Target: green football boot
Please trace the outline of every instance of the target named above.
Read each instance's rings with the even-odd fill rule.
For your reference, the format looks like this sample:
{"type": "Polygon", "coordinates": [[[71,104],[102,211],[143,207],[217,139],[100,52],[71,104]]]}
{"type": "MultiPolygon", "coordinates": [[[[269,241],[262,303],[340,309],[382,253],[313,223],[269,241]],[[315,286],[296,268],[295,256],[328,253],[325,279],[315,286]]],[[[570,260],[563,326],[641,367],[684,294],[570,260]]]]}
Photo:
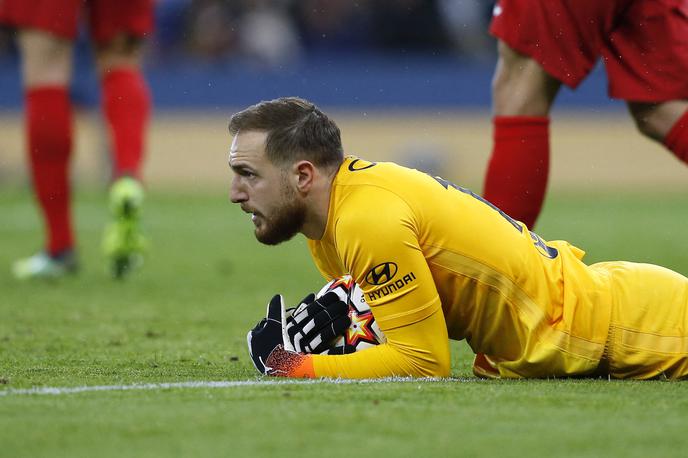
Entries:
{"type": "Polygon", "coordinates": [[[45,252],[40,252],[27,258],[21,259],[15,262],[12,267],[12,272],[15,277],[20,280],[46,279],[53,280],[75,273],[78,267],[75,253],[71,250],[67,250],[56,256],[52,256],[45,252]]]}
{"type": "Polygon", "coordinates": [[[143,256],[147,243],[141,231],[140,221],[144,196],[144,191],[140,182],[131,177],[126,176],[118,179],[112,184],[109,194],[109,204],[111,216],[111,220],[105,228],[103,239],[103,250],[108,260],[110,271],[115,278],[119,279],[124,277],[143,263],[143,256]]]}

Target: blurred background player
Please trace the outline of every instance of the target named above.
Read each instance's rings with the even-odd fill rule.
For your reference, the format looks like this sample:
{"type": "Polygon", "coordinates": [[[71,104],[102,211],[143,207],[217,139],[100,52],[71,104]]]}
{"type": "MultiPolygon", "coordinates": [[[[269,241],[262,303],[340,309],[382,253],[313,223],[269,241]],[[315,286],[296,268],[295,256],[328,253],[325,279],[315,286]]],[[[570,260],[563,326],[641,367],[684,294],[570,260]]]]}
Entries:
{"type": "Polygon", "coordinates": [[[102,108],[110,133],[112,148],[113,178],[109,198],[112,219],[105,231],[103,245],[115,276],[122,276],[140,259],[143,243],[138,224],[144,192],[140,182],[144,138],[150,111],[150,94],[140,69],[142,38],[153,29],[153,0],[129,0],[125,2],[110,0],[46,0],[40,1],[0,0],[0,22],[15,28],[18,45],[22,59],[22,80],[25,93],[25,120],[29,161],[35,194],[44,219],[47,236],[44,250],[12,265],[17,278],[59,277],[76,270],[77,263],[70,205],[69,163],[72,150],[72,106],[69,89],[73,68],[73,49],[81,18],[86,20],[95,53],[95,60],[102,93],[102,108]]]}
{"type": "Polygon", "coordinates": [[[602,56],[608,78],[608,92],[611,97],[625,100],[640,133],[662,144],[684,162],[688,162],[688,48],[688,1],[683,0],[502,0],[495,5],[490,32],[499,39],[498,48],[499,56],[493,80],[493,149],[485,180],[484,197],[511,216],[533,227],[542,208],[549,172],[549,112],[563,82],[574,90],[593,68],[598,58],[602,56]]]}

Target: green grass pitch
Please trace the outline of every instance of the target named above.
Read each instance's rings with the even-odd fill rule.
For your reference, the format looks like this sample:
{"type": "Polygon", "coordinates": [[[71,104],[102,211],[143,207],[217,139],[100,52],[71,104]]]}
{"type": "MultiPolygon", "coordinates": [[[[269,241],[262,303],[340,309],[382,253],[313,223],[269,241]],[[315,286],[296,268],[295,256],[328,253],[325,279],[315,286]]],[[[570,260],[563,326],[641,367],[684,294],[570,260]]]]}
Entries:
{"type": "MultiPolygon", "coordinates": [[[[146,206],[145,225],[151,240],[150,256],[142,272],[121,284],[108,278],[99,253],[99,237],[106,215],[104,194],[77,191],[76,216],[83,267],[79,275],[57,283],[16,283],[9,275],[10,262],[40,247],[39,221],[27,193],[5,188],[0,197],[0,457],[242,456],[618,456],[685,456],[688,449],[688,385],[684,382],[626,382],[599,380],[482,381],[470,376],[470,354],[463,342],[453,345],[453,380],[437,382],[334,383],[290,384],[260,383],[246,353],[245,334],[263,314],[269,295],[281,291],[292,304],[324,283],[311,264],[303,237],[279,247],[261,247],[253,238],[250,219],[227,202],[226,191],[191,194],[151,192],[146,206]],[[22,390],[38,387],[123,386],[194,381],[251,381],[246,385],[218,387],[177,387],[50,394],[26,394],[22,390]]],[[[588,262],[619,259],[658,263],[688,274],[687,224],[688,204],[684,193],[554,195],[548,202],[537,232],[546,239],[564,238],[588,251],[588,262]]]]}

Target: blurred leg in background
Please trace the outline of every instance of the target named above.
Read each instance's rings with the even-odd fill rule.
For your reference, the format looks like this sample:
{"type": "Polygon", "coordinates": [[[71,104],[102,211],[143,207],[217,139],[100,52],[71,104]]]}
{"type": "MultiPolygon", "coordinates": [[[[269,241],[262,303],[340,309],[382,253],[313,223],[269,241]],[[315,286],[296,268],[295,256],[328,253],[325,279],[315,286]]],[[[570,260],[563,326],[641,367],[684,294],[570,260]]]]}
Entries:
{"type": "Polygon", "coordinates": [[[76,240],[72,224],[69,170],[73,136],[72,109],[69,90],[73,69],[73,51],[80,14],[87,16],[102,90],[104,116],[109,129],[113,155],[113,183],[110,190],[110,207],[112,219],[106,230],[104,246],[112,273],[117,277],[123,276],[140,263],[144,245],[139,223],[144,191],[140,183],[144,141],[150,113],[150,93],[141,72],[141,45],[143,37],[153,29],[153,0],[137,0],[119,2],[112,0],[92,0],[88,2],[77,2],[70,0],[53,0],[41,2],[39,6],[20,0],[0,1],[0,22],[16,29],[22,64],[22,80],[25,91],[27,147],[34,191],[45,223],[46,239],[44,249],[37,254],[13,263],[13,273],[20,279],[61,277],[76,270],[76,240]]]}
{"type": "Polygon", "coordinates": [[[649,138],[661,143],[680,160],[688,164],[688,100],[673,100],[659,103],[628,102],[628,107],[639,131],[649,138]]]}
{"type": "Polygon", "coordinates": [[[69,85],[72,73],[73,36],[70,22],[75,22],[75,17],[69,19],[70,14],[65,14],[65,24],[58,24],[55,28],[59,35],[52,31],[41,30],[38,23],[45,20],[45,16],[37,12],[32,16],[31,11],[16,2],[6,2],[3,7],[1,18],[18,27],[18,44],[22,59],[22,78],[25,95],[25,122],[28,156],[34,192],[44,221],[46,238],[43,250],[33,256],[17,261],[13,266],[13,272],[18,278],[57,277],[76,271],[75,237],[73,232],[70,199],[69,163],[72,151],[72,106],[69,95],[69,85]]]}
{"type": "Polygon", "coordinates": [[[112,0],[93,1],[90,8],[91,37],[95,47],[96,64],[101,86],[103,114],[110,134],[112,156],[112,183],[109,194],[111,220],[104,230],[103,249],[108,260],[111,273],[117,278],[122,278],[141,263],[146,244],[141,232],[140,222],[144,193],[141,183],[145,142],[151,108],[151,98],[148,86],[141,71],[143,37],[153,29],[153,0],[139,0],[123,3],[112,0]]]}
{"type": "Polygon", "coordinates": [[[549,139],[548,124],[550,107],[562,83],[574,89],[584,80],[601,56],[607,73],[610,97],[627,101],[629,109],[641,133],[661,143],[684,162],[688,162],[688,78],[688,50],[685,45],[685,38],[688,34],[688,7],[682,1],[614,0],[603,2],[591,0],[500,0],[494,8],[490,32],[499,39],[499,58],[493,84],[494,130],[494,147],[486,175],[484,196],[507,213],[532,228],[541,210],[546,189],[549,164],[549,139]]]}
{"type": "Polygon", "coordinates": [[[498,46],[499,56],[493,81],[493,149],[486,176],[483,196],[511,216],[525,223],[529,228],[533,227],[541,210],[545,196],[549,172],[549,113],[560,87],[561,83],[544,71],[540,65],[532,59],[517,52],[501,41],[498,46]]]}
{"type": "Polygon", "coordinates": [[[688,33],[688,4],[682,1],[666,2],[653,2],[646,1],[632,3],[624,13],[624,19],[611,31],[602,51],[609,82],[610,97],[626,100],[629,110],[639,131],[647,137],[663,145],[681,161],[688,163],[688,66],[688,48],[685,44],[688,33]]]}

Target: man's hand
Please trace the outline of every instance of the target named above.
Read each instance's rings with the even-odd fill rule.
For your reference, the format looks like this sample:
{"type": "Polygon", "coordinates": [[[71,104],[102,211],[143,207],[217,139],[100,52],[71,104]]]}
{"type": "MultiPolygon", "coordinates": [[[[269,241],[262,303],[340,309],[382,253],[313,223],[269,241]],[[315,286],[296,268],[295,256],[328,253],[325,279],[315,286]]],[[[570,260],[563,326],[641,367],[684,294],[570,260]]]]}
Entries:
{"type": "Polygon", "coordinates": [[[293,351],[293,347],[289,344],[285,345],[284,336],[285,311],[283,297],[278,294],[273,297],[268,304],[266,315],[253,329],[248,332],[247,339],[249,353],[257,370],[266,375],[285,375],[276,373],[280,368],[271,367],[271,362],[279,353],[286,353],[284,349],[293,351]]]}
{"type": "Polygon", "coordinates": [[[342,354],[351,352],[356,349],[344,347],[328,348],[335,338],[344,334],[350,325],[350,319],[348,315],[348,306],[334,291],[316,299],[314,294],[308,295],[296,308],[285,310],[284,302],[281,295],[275,295],[268,304],[266,315],[247,335],[249,353],[256,369],[264,375],[295,376],[311,376],[309,368],[301,365],[306,357],[303,353],[317,353],[342,354]]]}
{"type": "MultiPolygon", "coordinates": [[[[340,299],[337,293],[332,291],[316,299],[314,294],[307,295],[286,319],[284,342],[288,344],[291,350],[304,353],[320,353],[327,352],[334,339],[344,334],[352,322],[348,315],[349,309],[348,304],[340,299]]],[[[350,352],[342,348],[336,353],[340,354],[350,352]]]]}

